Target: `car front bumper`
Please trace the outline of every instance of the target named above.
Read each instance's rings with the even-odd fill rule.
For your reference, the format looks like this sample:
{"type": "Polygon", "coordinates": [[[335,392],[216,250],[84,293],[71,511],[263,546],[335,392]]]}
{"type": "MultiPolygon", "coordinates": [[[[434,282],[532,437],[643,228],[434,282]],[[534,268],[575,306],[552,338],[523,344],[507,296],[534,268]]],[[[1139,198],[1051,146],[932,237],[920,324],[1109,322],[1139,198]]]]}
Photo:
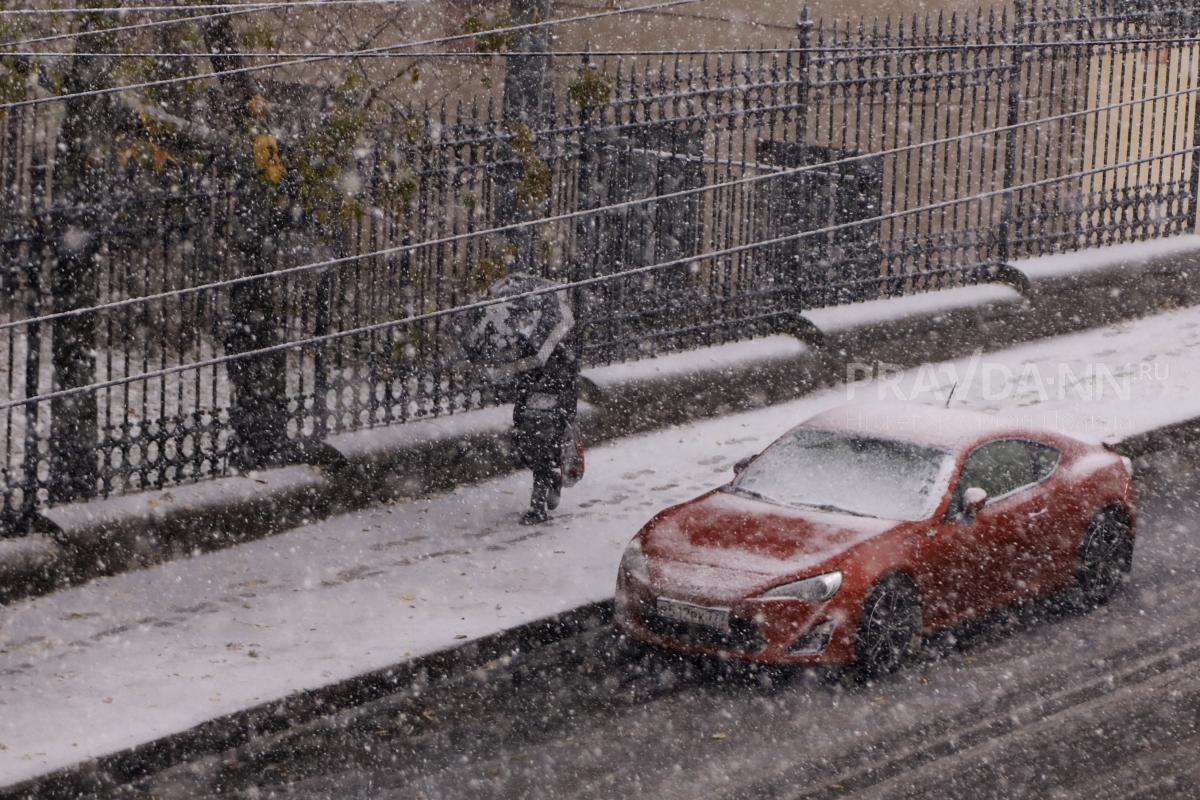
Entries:
{"type": "Polygon", "coordinates": [[[701,598],[666,598],[673,600],[684,600],[702,607],[720,606],[729,610],[727,627],[673,619],[658,612],[659,596],[651,587],[637,583],[623,573],[618,578],[614,618],[619,629],[634,640],[681,653],[710,656],[722,659],[775,665],[804,664],[847,665],[854,661],[854,622],[842,607],[837,596],[827,603],[813,604],[797,600],[764,600],[747,598],[731,605],[707,603],[701,598]]]}

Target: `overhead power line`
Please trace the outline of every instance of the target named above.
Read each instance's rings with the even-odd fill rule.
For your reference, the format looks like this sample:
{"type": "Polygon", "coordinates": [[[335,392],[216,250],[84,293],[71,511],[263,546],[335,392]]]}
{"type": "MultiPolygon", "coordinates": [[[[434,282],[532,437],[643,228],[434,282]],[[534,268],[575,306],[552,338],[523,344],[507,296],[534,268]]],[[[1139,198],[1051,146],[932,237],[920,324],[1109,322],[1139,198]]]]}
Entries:
{"type": "MultiPolygon", "coordinates": [[[[414,0],[324,0],[320,3],[309,0],[306,2],[282,3],[213,4],[206,6],[171,6],[182,12],[191,12],[211,8],[226,8],[230,10],[207,13],[192,14],[185,17],[176,17],[108,27],[94,27],[82,30],[4,42],[0,42],[0,48],[6,48],[83,38],[97,35],[172,26],[219,18],[278,10],[286,10],[295,6],[357,4],[366,4],[386,2],[410,2],[414,0]]],[[[135,14],[144,9],[132,7],[123,9],[130,14],[135,14]]]]}
{"type": "Polygon", "coordinates": [[[90,36],[169,26],[218,18],[254,13],[263,9],[254,7],[244,10],[230,11],[151,21],[110,27],[90,28],[85,30],[62,33],[0,43],[0,48],[16,47],[65,40],[73,40],[90,36]]]}
{"type": "Polygon", "coordinates": [[[280,0],[280,2],[216,3],[162,5],[52,8],[28,9],[0,9],[0,16],[92,15],[97,14],[130,15],[148,13],[187,13],[201,11],[252,10],[258,11],[357,5],[387,5],[413,2],[413,0],[280,0]]]}
{"type": "Polygon", "coordinates": [[[146,295],[75,309],[0,323],[0,331],[173,298],[264,280],[331,268],[338,268],[364,259],[387,257],[427,248],[625,209],[647,204],[678,199],[712,191],[843,166],[866,160],[918,151],[924,149],[1017,130],[1199,93],[1200,87],[1196,87],[1015,123],[868,153],[863,153],[812,165],[780,169],[774,172],[752,175],[697,187],[599,206],[421,242],[398,245],[373,251],[314,262],[146,295]]]}
{"type": "Polygon", "coordinates": [[[570,282],[504,297],[491,299],[385,321],[255,349],[187,363],[76,387],[52,391],[30,397],[0,403],[0,411],[89,392],[95,392],[140,381],[153,380],[175,374],[288,351],[316,346],[343,339],[382,331],[537,296],[572,290],[745,252],[868,225],[875,225],[905,216],[936,211],[962,204],[1079,179],[1102,173],[1193,153],[1193,148],[1186,148],[1090,169],[918,207],[758,241],[570,282]]]}
{"type": "MultiPolygon", "coordinates": [[[[59,51],[13,51],[0,54],[29,57],[101,58],[158,58],[167,59],[203,57],[211,55],[256,58],[388,59],[395,58],[505,58],[511,56],[529,56],[550,58],[611,57],[657,57],[709,55],[837,54],[849,57],[880,58],[895,55],[952,52],[966,55],[996,49],[1050,50],[1100,46],[1179,45],[1200,43],[1200,35],[1162,37],[1120,37],[1048,42],[980,42],[967,44],[894,46],[884,45],[848,44],[840,46],[773,47],[735,49],[730,48],[621,50],[491,51],[448,52],[444,51],[396,52],[335,51],[226,51],[211,53],[206,51],[184,52],[81,52],[59,51]]],[[[486,35],[494,31],[479,31],[469,36],[486,35]]]]}
{"type": "Polygon", "coordinates": [[[45,97],[34,98],[0,104],[0,111],[88,97],[92,97],[229,76],[353,57],[374,53],[386,52],[472,39],[480,35],[490,35],[551,27],[566,24],[698,3],[702,0],[664,0],[661,2],[622,9],[613,9],[589,14],[497,28],[476,33],[466,33],[380,46],[333,56],[327,55],[313,56],[246,66],[220,71],[208,72],[45,97]]]}

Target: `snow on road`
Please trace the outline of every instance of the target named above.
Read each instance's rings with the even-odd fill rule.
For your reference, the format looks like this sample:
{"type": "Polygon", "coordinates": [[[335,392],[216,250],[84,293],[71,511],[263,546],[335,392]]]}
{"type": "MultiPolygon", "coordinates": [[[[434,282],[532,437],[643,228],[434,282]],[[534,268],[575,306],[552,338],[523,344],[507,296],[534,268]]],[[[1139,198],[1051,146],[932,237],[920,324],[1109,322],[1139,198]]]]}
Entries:
{"type": "Polygon", "coordinates": [[[1200,308],[1187,310],[919,369],[821,392],[786,404],[623,440],[589,451],[586,480],[569,492],[553,523],[528,529],[515,523],[527,500],[528,476],[509,476],[420,500],[347,514],[243,545],[108,578],[11,605],[0,614],[0,786],[173,733],[221,715],[454,645],[611,595],[617,561],[624,544],[653,512],[726,481],[734,460],[758,450],[798,420],[848,400],[908,399],[941,404],[955,382],[953,405],[1011,415],[1095,437],[1126,435],[1200,414],[1200,308]]]}

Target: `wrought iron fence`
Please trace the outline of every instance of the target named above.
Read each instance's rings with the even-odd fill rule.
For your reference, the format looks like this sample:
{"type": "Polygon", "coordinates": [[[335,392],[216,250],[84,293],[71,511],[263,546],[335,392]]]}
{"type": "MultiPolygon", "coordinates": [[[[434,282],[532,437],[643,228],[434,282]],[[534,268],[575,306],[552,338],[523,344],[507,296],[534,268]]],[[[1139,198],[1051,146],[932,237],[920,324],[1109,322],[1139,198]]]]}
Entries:
{"type": "MultiPolygon", "coordinates": [[[[1079,0],[1045,1],[964,16],[925,16],[867,23],[802,22],[793,48],[588,64],[558,90],[536,131],[508,126],[491,101],[409,110],[375,129],[340,175],[345,197],[336,220],[295,205],[273,209],[265,268],[278,269],[347,257],[345,261],[254,280],[261,345],[309,340],[463,304],[515,264],[567,283],[663,265],[574,290],[583,357],[594,365],[791,329],[804,309],[987,281],[1014,258],[1190,233],[1196,225],[1198,104],[1200,45],[1188,4],[1160,3],[1152,9],[1079,0]],[[498,179],[513,174],[524,220],[538,221],[519,232],[497,233],[498,179]]],[[[95,416],[93,495],[108,495],[223,475],[238,464],[238,386],[227,363],[231,326],[243,325],[232,279],[247,274],[237,239],[246,233],[236,214],[247,170],[224,154],[169,165],[166,175],[111,163],[111,192],[95,199],[109,219],[91,271],[95,302],[137,301],[83,315],[92,324],[92,380],[116,383],[88,393],[83,413],[95,416]]],[[[495,388],[461,362],[454,317],[393,325],[272,354],[292,458],[336,433],[468,410],[495,402],[495,388]]],[[[57,206],[53,192],[54,117],[20,112],[1,122],[3,325],[64,310],[52,291],[64,220],[80,211],[57,206]]],[[[56,494],[54,399],[0,410],[0,482],[4,526],[13,531],[56,494]]],[[[5,397],[15,401],[67,388],[55,368],[56,320],[0,328],[0,379],[5,397]]]]}

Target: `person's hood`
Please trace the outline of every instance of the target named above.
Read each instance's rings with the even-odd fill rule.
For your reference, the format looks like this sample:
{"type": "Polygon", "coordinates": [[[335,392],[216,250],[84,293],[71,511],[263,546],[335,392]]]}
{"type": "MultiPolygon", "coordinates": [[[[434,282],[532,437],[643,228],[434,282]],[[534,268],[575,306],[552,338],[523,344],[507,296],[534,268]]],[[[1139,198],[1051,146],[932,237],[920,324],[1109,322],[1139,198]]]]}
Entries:
{"type": "Polygon", "coordinates": [[[652,582],[665,594],[695,602],[730,603],[758,593],[785,580],[813,576],[853,548],[904,523],[813,509],[785,507],[724,491],[716,491],[668,510],[651,522],[642,532],[642,547],[649,560],[652,582]]]}

